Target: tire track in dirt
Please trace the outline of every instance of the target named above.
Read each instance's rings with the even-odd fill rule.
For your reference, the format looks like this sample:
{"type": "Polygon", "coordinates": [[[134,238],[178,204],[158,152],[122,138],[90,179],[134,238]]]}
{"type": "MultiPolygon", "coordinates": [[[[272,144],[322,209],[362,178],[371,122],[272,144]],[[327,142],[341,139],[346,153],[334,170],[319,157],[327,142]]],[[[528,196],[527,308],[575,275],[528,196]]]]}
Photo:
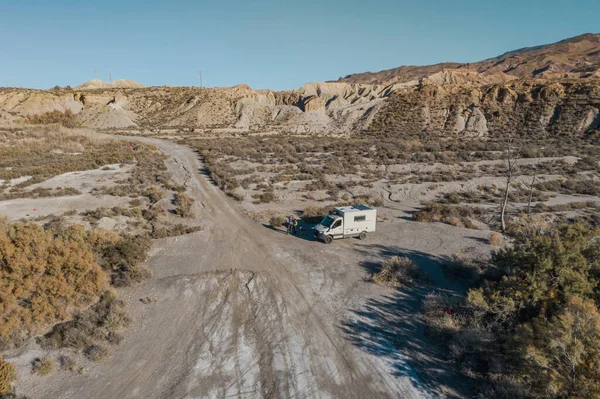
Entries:
{"type": "Polygon", "coordinates": [[[33,397],[90,398],[256,398],[398,398],[415,398],[429,396],[412,386],[410,380],[393,375],[381,359],[357,348],[340,333],[336,300],[344,302],[349,289],[338,291],[333,268],[321,265],[320,257],[327,252],[314,251],[314,243],[303,240],[290,240],[283,235],[260,227],[243,216],[238,207],[207,179],[196,172],[203,169],[196,153],[184,146],[167,141],[136,138],[155,145],[172,156],[191,178],[187,183],[189,195],[205,205],[198,216],[209,226],[204,231],[176,239],[160,240],[161,247],[148,262],[156,274],[149,282],[125,293],[136,325],[125,333],[125,340],[111,359],[90,368],[89,374],[100,378],[80,378],[73,376],[48,381],[48,386],[30,386],[23,391],[33,397]],[[150,292],[157,297],[155,305],[144,307],[136,300],[150,292]],[[314,287],[311,280],[310,269],[319,274],[322,285],[314,287]],[[328,291],[341,292],[340,298],[328,297],[328,291]]]}

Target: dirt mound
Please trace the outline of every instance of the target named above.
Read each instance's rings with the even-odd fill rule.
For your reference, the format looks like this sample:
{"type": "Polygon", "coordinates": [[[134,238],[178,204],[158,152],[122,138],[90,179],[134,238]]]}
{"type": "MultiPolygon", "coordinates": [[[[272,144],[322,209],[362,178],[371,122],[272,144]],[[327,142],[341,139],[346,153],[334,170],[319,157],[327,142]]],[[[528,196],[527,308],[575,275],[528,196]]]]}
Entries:
{"type": "Polygon", "coordinates": [[[110,82],[105,82],[101,80],[96,78],[80,85],[75,87],[75,89],[80,90],[98,89],[121,88],[143,88],[147,86],[132,80],[128,79],[121,79],[110,82]]]}
{"type": "Polygon", "coordinates": [[[81,124],[86,127],[98,129],[121,128],[135,127],[136,125],[135,120],[138,116],[130,111],[126,110],[120,106],[115,104],[104,105],[98,104],[91,104],[91,105],[84,107],[82,111],[76,115],[81,124]]]}

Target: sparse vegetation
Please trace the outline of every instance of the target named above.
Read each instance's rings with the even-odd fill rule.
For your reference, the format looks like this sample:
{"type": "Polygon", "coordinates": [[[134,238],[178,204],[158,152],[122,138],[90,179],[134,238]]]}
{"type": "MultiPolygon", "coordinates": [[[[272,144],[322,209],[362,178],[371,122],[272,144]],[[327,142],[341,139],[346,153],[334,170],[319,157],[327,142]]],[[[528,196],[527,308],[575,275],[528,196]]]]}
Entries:
{"type": "Polygon", "coordinates": [[[269,203],[275,201],[277,198],[273,192],[271,191],[267,191],[263,193],[255,195],[254,197],[255,199],[254,203],[256,204],[260,204],[269,203]]]}
{"type": "Polygon", "coordinates": [[[65,355],[61,355],[58,359],[59,366],[61,370],[66,371],[74,372],[77,371],[77,365],[75,361],[69,356],[65,355]]]}
{"type": "Polygon", "coordinates": [[[109,278],[114,285],[120,286],[143,280],[149,276],[149,270],[139,264],[145,260],[150,241],[144,237],[120,237],[112,233],[100,231],[85,231],[82,226],[74,225],[69,226],[49,225],[47,230],[35,224],[23,224],[0,221],[0,253],[4,254],[0,292],[0,315],[2,319],[0,331],[0,346],[18,345],[30,335],[38,333],[47,327],[70,318],[73,310],[82,309],[96,302],[109,285],[109,278]]]}
{"type": "Polygon", "coordinates": [[[410,286],[427,279],[427,277],[411,259],[406,257],[393,256],[388,258],[387,258],[382,262],[380,270],[372,276],[372,279],[375,283],[390,287],[398,288],[404,286],[410,286]]]}
{"type": "Polygon", "coordinates": [[[504,248],[494,253],[489,266],[495,269],[496,273],[485,273],[482,280],[475,280],[477,285],[463,298],[431,295],[423,302],[423,311],[428,324],[428,333],[446,345],[448,355],[454,360],[461,371],[480,382],[478,389],[489,397],[541,397],[554,398],[577,397],[596,397],[600,389],[600,378],[596,367],[597,349],[600,345],[600,319],[597,300],[600,289],[595,277],[600,269],[600,243],[597,239],[598,231],[589,230],[579,225],[553,225],[535,216],[510,228],[509,233],[513,238],[513,246],[504,248]]]}
{"type": "Polygon", "coordinates": [[[84,350],[84,354],[87,359],[96,362],[103,360],[109,356],[109,352],[107,348],[101,345],[93,345],[88,347],[84,350]]]}
{"type": "Polygon", "coordinates": [[[110,275],[112,285],[117,286],[128,286],[145,280],[151,275],[151,271],[140,263],[145,262],[150,245],[150,239],[146,236],[139,235],[137,236],[128,236],[120,237],[116,240],[109,241],[101,245],[98,250],[101,256],[100,261],[104,269],[108,271],[110,275]]]}
{"type": "Polygon", "coordinates": [[[552,191],[567,194],[579,194],[595,196],[600,196],[600,179],[580,178],[570,178],[563,180],[558,180],[543,182],[536,185],[537,189],[545,191],[552,191]]]}
{"type": "Polygon", "coordinates": [[[46,356],[41,358],[36,358],[32,363],[32,373],[40,376],[44,376],[52,373],[55,369],[55,361],[50,357],[46,356]]]}
{"type": "Polygon", "coordinates": [[[119,332],[131,322],[123,301],[117,299],[115,292],[105,291],[98,303],[86,310],[75,313],[71,320],[55,325],[51,331],[42,337],[38,338],[38,343],[45,349],[71,348],[82,352],[91,360],[104,358],[109,354],[103,343],[114,345],[118,344],[123,340],[119,332]]]}
{"type": "Polygon", "coordinates": [[[148,157],[157,150],[151,146],[135,142],[101,139],[95,139],[85,135],[50,127],[37,127],[19,131],[0,131],[0,179],[4,181],[28,176],[32,177],[19,185],[24,186],[40,182],[57,175],[69,172],[96,169],[108,164],[132,164],[148,157]]]}
{"type": "Polygon", "coordinates": [[[0,358],[0,395],[5,394],[11,391],[13,382],[16,380],[16,373],[14,365],[0,358]]]}
{"type": "Polygon", "coordinates": [[[488,243],[493,246],[500,246],[502,245],[504,241],[502,236],[500,233],[496,232],[491,232],[488,241],[488,243]]]}
{"type": "Polygon", "coordinates": [[[41,125],[59,124],[67,128],[75,128],[80,126],[79,122],[76,116],[72,111],[68,110],[63,112],[56,110],[40,114],[30,115],[25,118],[25,122],[30,124],[41,125]]]}
{"type": "Polygon", "coordinates": [[[4,254],[1,268],[0,291],[0,346],[5,346],[11,342],[22,342],[29,334],[41,332],[44,327],[63,320],[69,317],[69,309],[83,308],[96,301],[101,293],[106,289],[108,281],[105,273],[97,262],[93,248],[88,241],[93,237],[80,226],[71,226],[63,231],[45,231],[42,227],[32,224],[15,224],[0,220],[0,253],[4,254]]]}
{"type": "Polygon", "coordinates": [[[477,228],[471,219],[482,215],[483,211],[479,208],[462,206],[452,206],[440,204],[428,204],[414,214],[413,218],[415,221],[427,223],[434,222],[440,222],[459,227],[464,227],[473,229],[477,228]]]}
{"type": "Polygon", "coordinates": [[[284,225],[286,220],[285,217],[281,216],[282,215],[278,215],[270,218],[269,223],[270,226],[275,227],[280,227],[284,225]]]}
{"type": "Polygon", "coordinates": [[[186,218],[191,218],[195,216],[195,213],[193,208],[195,200],[186,194],[182,193],[176,193],[174,200],[174,205],[176,205],[175,213],[180,216],[186,218]]]}

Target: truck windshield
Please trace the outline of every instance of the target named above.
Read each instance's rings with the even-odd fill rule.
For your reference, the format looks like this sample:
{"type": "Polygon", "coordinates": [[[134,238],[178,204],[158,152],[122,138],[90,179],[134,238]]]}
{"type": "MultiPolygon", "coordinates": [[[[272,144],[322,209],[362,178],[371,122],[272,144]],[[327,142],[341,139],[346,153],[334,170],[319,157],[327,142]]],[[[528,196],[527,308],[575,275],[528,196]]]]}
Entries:
{"type": "Polygon", "coordinates": [[[326,227],[330,228],[335,220],[334,218],[329,215],[323,219],[320,224],[326,227]]]}

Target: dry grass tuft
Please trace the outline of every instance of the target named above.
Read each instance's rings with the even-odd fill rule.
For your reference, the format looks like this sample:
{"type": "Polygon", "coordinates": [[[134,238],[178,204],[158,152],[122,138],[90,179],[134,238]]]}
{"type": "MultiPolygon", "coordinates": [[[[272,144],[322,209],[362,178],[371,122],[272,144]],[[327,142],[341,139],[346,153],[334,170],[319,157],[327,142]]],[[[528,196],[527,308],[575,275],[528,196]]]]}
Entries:
{"type": "Polygon", "coordinates": [[[372,280],[376,283],[384,286],[396,288],[407,285],[413,285],[419,282],[426,280],[427,276],[417,266],[414,261],[406,257],[393,256],[383,260],[380,271],[373,275],[372,280]]]}
{"type": "Polygon", "coordinates": [[[195,200],[186,194],[182,193],[176,193],[173,202],[176,206],[175,213],[180,216],[186,218],[193,218],[195,215],[194,208],[194,204],[195,200]]]}
{"type": "Polygon", "coordinates": [[[81,126],[76,116],[72,111],[68,110],[63,112],[56,110],[40,114],[30,115],[25,118],[25,122],[29,124],[40,125],[59,124],[67,128],[75,128],[81,126]]]}
{"type": "Polygon", "coordinates": [[[5,361],[0,357],[0,395],[10,392],[12,389],[12,385],[16,378],[16,373],[14,365],[5,361]]]}
{"type": "Polygon", "coordinates": [[[40,376],[44,376],[52,373],[55,369],[55,363],[53,359],[47,356],[42,358],[36,358],[32,363],[32,373],[40,376]]]}
{"type": "Polygon", "coordinates": [[[504,240],[502,235],[500,233],[496,232],[492,232],[488,240],[488,244],[494,246],[501,246],[504,244],[504,240]]]}

